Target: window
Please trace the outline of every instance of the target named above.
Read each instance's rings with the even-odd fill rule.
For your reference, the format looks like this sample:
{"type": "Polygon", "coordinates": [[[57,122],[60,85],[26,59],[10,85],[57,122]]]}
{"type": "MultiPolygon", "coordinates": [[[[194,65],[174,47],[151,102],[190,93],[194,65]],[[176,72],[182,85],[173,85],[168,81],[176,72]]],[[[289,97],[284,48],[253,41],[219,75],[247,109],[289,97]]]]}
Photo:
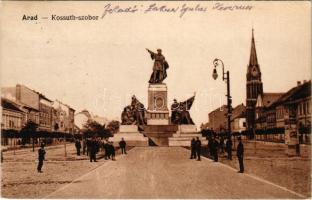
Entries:
{"type": "Polygon", "coordinates": [[[246,127],[246,122],[243,122],[243,127],[246,127]]]}

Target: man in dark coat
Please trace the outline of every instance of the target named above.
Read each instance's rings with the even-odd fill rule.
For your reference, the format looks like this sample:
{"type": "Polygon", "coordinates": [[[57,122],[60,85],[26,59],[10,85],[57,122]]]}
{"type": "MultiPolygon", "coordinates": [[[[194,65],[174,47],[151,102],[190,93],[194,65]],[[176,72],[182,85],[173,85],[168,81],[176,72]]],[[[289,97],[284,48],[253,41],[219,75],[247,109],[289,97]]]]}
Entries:
{"type": "Polygon", "coordinates": [[[90,142],[89,146],[90,162],[95,161],[93,162],[97,162],[96,159],[97,146],[97,142],[94,137],[90,142]]]}
{"type": "Polygon", "coordinates": [[[111,159],[114,160],[115,160],[115,147],[113,146],[113,142],[111,142],[113,141],[109,142],[109,151],[111,155],[111,159]]]}
{"type": "Polygon", "coordinates": [[[223,154],[224,152],[224,138],[221,136],[219,145],[220,149],[220,153],[223,154]]]}
{"type": "Polygon", "coordinates": [[[196,142],[194,137],[191,141],[191,155],[190,159],[196,159],[196,142]]]}
{"type": "Polygon", "coordinates": [[[122,154],[127,154],[126,151],[126,143],[124,139],[123,137],[119,143],[119,146],[121,150],[122,154]]]}
{"type": "Polygon", "coordinates": [[[106,141],[104,143],[104,151],[105,149],[104,159],[106,160],[110,159],[110,152],[109,143],[110,142],[106,141]]]}
{"type": "Polygon", "coordinates": [[[201,157],[201,140],[200,142],[199,137],[197,137],[197,139],[195,143],[196,152],[197,156],[197,161],[200,161],[201,159],[200,155],[201,157]]]}
{"type": "Polygon", "coordinates": [[[43,164],[43,160],[44,162],[46,151],[45,153],[44,145],[42,142],[41,147],[38,151],[38,157],[39,163],[38,161],[37,171],[40,173],[42,173],[42,169],[41,171],[43,164]]]}
{"type": "Polygon", "coordinates": [[[216,141],[215,137],[213,137],[212,145],[212,149],[214,160],[214,162],[218,162],[218,148],[219,144],[217,140],[216,141]]]}
{"type": "Polygon", "coordinates": [[[80,154],[81,144],[79,139],[77,139],[75,143],[76,151],[77,151],[77,155],[80,156],[80,154]]]}
{"type": "Polygon", "coordinates": [[[232,160],[232,142],[231,137],[229,137],[226,142],[226,146],[227,158],[230,160],[232,160]]]}
{"type": "Polygon", "coordinates": [[[244,148],[243,144],[241,140],[241,137],[238,137],[238,140],[239,142],[237,146],[237,155],[239,163],[240,170],[237,172],[241,173],[244,173],[244,167],[243,160],[244,152],[244,148]]]}

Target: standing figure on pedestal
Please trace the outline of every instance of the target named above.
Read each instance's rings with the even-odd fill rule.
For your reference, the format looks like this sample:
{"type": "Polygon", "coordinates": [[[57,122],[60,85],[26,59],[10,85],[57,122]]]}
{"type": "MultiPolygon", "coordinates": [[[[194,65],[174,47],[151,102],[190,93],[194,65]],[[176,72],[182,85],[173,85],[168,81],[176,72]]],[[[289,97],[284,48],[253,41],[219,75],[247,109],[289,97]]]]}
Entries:
{"type": "Polygon", "coordinates": [[[194,124],[194,123],[189,113],[189,111],[194,101],[195,97],[195,94],[194,96],[190,98],[183,102],[178,103],[176,99],[174,99],[174,103],[171,106],[171,123],[174,124],[194,124]]]}
{"type": "Polygon", "coordinates": [[[155,60],[153,67],[153,72],[150,78],[149,83],[162,83],[163,81],[167,76],[166,70],[170,67],[165,59],[166,58],[162,55],[162,51],[161,49],[157,49],[157,53],[155,53],[148,49],[145,49],[150,53],[152,60],[155,60]]]}

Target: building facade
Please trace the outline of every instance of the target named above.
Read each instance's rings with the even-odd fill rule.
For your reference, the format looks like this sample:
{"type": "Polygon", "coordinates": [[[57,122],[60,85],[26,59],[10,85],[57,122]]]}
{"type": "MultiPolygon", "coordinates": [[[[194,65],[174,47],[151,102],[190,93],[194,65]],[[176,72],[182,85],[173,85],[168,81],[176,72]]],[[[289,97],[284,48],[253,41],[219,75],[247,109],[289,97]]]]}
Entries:
{"type": "Polygon", "coordinates": [[[52,101],[45,97],[44,95],[40,94],[39,95],[39,125],[38,129],[41,131],[46,131],[51,132],[53,128],[52,127],[52,101]]]}
{"type": "Polygon", "coordinates": [[[20,131],[22,128],[26,120],[26,114],[27,114],[24,109],[22,109],[20,105],[19,105],[13,101],[9,100],[10,99],[1,98],[1,111],[2,117],[1,126],[1,130],[13,130],[20,131]]]}
{"type": "Polygon", "coordinates": [[[74,121],[75,110],[66,104],[65,104],[58,100],[54,100],[52,104],[53,108],[52,115],[52,126],[54,131],[57,131],[67,133],[74,133],[75,126],[74,121]]]}

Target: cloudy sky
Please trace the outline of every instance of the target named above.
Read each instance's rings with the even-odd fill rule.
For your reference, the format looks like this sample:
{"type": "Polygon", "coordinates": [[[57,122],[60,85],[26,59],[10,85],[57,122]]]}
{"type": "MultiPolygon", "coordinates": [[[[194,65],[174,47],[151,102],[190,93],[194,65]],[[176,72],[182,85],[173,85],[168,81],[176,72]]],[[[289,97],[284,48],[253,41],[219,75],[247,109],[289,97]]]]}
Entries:
{"type": "Polygon", "coordinates": [[[188,12],[181,18],[178,13],[143,12],[152,2],[112,2],[111,7],[118,6],[124,8],[136,5],[140,10],[134,13],[107,14],[104,18],[96,21],[59,21],[51,20],[51,15],[97,15],[101,17],[108,2],[1,2],[1,31],[0,50],[1,86],[12,86],[19,83],[41,92],[51,99],[58,99],[70,105],[78,111],[85,109],[102,116],[119,119],[123,107],[130,103],[130,98],[133,93],[147,106],[147,96],[148,80],[152,71],[152,61],[145,48],[155,50],[160,47],[170,66],[167,79],[169,106],[173,98],[183,101],[196,92],[196,100],[190,112],[196,124],[207,122],[209,112],[225,103],[226,84],[222,81],[220,68],[219,77],[216,81],[212,79],[213,62],[214,58],[222,59],[231,76],[231,90],[234,106],[245,102],[246,74],[251,42],[251,31],[254,26],[257,52],[265,92],[284,92],[296,85],[297,80],[308,80],[311,76],[311,27],[310,2],[224,2],[223,6],[244,5],[252,6],[252,10],[233,10],[221,11],[212,8],[217,4],[210,2],[156,2],[157,7],[163,5],[174,8],[183,6],[196,7],[197,3],[207,11],[203,12],[188,12]],[[23,14],[38,15],[38,21],[22,21],[23,14]]]}

